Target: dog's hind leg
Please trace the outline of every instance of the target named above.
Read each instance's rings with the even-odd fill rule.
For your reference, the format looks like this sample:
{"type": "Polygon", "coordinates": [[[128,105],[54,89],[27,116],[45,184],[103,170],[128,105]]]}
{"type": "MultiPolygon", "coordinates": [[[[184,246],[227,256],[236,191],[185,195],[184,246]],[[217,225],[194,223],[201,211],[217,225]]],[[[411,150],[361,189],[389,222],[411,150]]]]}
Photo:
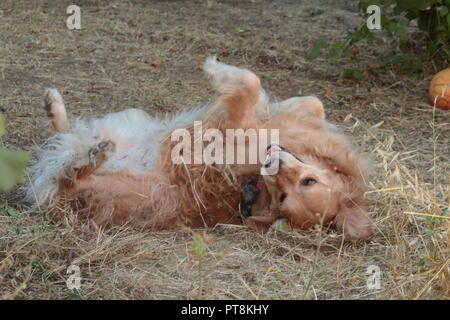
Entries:
{"type": "Polygon", "coordinates": [[[49,131],[53,134],[57,132],[69,132],[69,123],[66,111],[63,100],[60,94],[57,89],[46,89],[45,92],[44,102],[44,106],[47,112],[47,116],[49,117],[49,122],[48,127],[49,131]]]}
{"type": "Polygon", "coordinates": [[[270,111],[275,114],[278,113],[290,112],[294,112],[299,115],[310,116],[316,117],[320,119],[325,119],[325,114],[323,105],[321,101],[317,97],[311,96],[306,96],[304,97],[296,97],[290,98],[281,102],[272,104],[270,106],[270,111]]]}
{"type": "Polygon", "coordinates": [[[221,94],[215,105],[226,108],[228,122],[226,126],[232,128],[252,128],[256,127],[256,106],[260,98],[261,87],[259,78],[252,72],[248,70],[235,67],[219,62],[214,58],[208,58],[204,64],[203,68],[207,75],[211,80],[216,90],[221,94]]]}

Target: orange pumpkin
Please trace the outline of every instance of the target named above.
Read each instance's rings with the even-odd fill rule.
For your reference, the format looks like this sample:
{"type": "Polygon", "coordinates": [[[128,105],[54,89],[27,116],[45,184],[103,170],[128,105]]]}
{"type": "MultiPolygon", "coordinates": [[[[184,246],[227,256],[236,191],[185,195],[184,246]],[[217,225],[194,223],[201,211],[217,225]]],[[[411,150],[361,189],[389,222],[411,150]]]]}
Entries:
{"type": "Polygon", "coordinates": [[[433,78],[430,84],[429,91],[429,97],[433,106],[436,99],[436,107],[445,110],[450,110],[450,67],[437,73],[433,78]]]}

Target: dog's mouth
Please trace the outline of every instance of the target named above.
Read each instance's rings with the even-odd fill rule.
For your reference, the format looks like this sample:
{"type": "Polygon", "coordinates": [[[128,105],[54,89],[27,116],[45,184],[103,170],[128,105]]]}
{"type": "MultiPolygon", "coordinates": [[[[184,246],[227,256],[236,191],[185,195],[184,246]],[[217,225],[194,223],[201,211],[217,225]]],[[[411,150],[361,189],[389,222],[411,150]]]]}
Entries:
{"type": "Polygon", "coordinates": [[[273,154],[273,153],[282,151],[286,149],[277,144],[271,144],[267,146],[266,151],[266,156],[269,157],[273,154]]]}
{"type": "Polygon", "coordinates": [[[272,176],[276,175],[281,168],[282,168],[284,163],[282,158],[281,153],[286,153],[288,154],[300,162],[304,163],[297,155],[285,148],[277,144],[270,144],[266,149],[266,159],[264,163],[261,168],[261,175],[266,176],[272,176]]]}
{"type": "Polygon", "coordinates": [[[281,160],[279,157],[274,155],[278,152],[279,152],[283,151],[282,147],[276,144],[270,144],[266,149],[266,159],[263,165],[263,168],[269,170],[274,167],[276,166],[276,171],[279,171],[278,170],[281,165],[281,160]]]}
{"type": "Polygon", "coordinates": [[[300,159],[297,155],[292,152],[284,147],[281,146],[277,144],[271,144],[267,146],[266,151],[266,156],[268,161],[274,153],[279,152],[284,152],[288,153],[301,162],[304,163],[304,161],[300,159]]]}

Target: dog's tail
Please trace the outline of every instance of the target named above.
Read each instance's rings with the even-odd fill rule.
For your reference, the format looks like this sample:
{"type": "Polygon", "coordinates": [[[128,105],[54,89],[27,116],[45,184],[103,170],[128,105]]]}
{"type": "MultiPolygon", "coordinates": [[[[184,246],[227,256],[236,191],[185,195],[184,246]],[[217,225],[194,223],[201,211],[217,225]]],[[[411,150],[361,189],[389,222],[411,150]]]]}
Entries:
{"type": "Polygon", "coordinates": [[[52,89],[45,89],[44,105],[47,112],[47,116],[49,117],[49,123],[48,128],[51,133],[62,132],[69,132],[69,123],[64,103],[62,98],[60,94],[57,89],[50,88],[52,89]]]}
{"type": "Polygon", "coordinates": [[[211,81],[214,87],[221,95],[216,102],[217,105],[225,108],[227,112],[229,121],[228,126],[239,128],[247,128],[256,126],[255,112],[257,103],[260,98],[260,90],[261,92],[260,79],[254,73],[248,70],[235,67],[217,61],[216,57],[209,57],[203,65],[203,69],[211,81]]]}

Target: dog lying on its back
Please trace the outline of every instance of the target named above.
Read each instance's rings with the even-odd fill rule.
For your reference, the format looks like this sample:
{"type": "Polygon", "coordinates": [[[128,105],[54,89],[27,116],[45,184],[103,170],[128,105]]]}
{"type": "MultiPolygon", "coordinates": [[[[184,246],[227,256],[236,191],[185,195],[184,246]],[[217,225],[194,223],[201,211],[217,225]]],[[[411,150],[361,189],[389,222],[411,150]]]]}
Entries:
{"type": "MultiPolygon", "coordinates": [[[[194,109],[164,117],[152,117],[142,110],[130,109],[87,120],[79,119],[69,123],[61,96],[56,89],[47,89],[45,103],[50,120],[49,128],[54,132],[45,145],[36,164],[30,168],[32,182],[27,194],[56,218],[62,218],[72,212],[78,217],[89,219],[99,225],[114,225],[129,222],[155,229],[172,228],[182,225],[193,227],[212,226],[218,223],[243,223],[264,233],[276,219],[287,218],[294,227],[309,228],[317,224],[331,224],[350,238],[367,238],[373,235],[374,228],[363,197],[365,186],[365,163],[352,146],[335,128],[326,122],[322,103],[316,97],[296,97],[277,103],[270,103],[261,86],[259,78],[252,72],[218,62],[215,58],[209,58],[204,65],[204,70],[220,95],[214,106],[194,109]],[[170,138],[175,129],[183,128],[194,134],[193,120],[200,120],[204,129],[213,128],[225,133],[227,129],[279,130],[279,144],[269,143],[263,160],[258,152],[258,160],[263,165],[247,163],[241,164],[199,164],[175,163],[172,157],[176,141],[170,138]],[[276,164],[278,172],[272,175],[260,175],[260,169],[271,170],[276,164]]],[[[252,142],[245,139],[246,146],[252,142]]]]}

